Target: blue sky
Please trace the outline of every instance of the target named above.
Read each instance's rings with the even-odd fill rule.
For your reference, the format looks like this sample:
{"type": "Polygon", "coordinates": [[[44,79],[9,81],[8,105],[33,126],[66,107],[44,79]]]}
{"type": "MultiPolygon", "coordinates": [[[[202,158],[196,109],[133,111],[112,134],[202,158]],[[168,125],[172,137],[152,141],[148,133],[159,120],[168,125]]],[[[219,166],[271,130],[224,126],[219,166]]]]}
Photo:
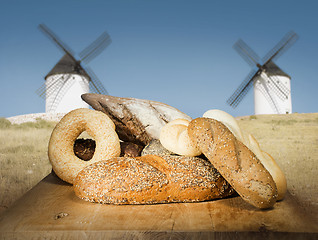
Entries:
{"type": "Polygon", "coordinates": [[[0,79],[1,83],[0,106],[0,116],[7,117],[23,114],[45,112],[45,101],[34,92],[44,83],[44,77],[60,59],[63,55],[52,42],[47,39],[36,27],[43,22],[78,54],[105,30],[111,35],[112,42],[107,49],[94,59],[89,64],[110,94],[114,96],[139,98],[164,102],[179,109],[192,117],[200,117],[206,110],[218,108],[235,116],[254,115],[253,93],[251,90],[235,110],[227,105],[226,101],[251,70],[249,66],[232,47],[240,37],[262,58],[288,31],[293,30],[299,35],[298,41],[280,57],[275,61],[278,66],[292,77],[291,83],[293,111],[300,113],[317,112],[317,100],[318,80],[316,72],[318,68],[318,2],[314,0],[290,1],[269,0],[265,1],[242,1],[230,0],[224,1],[152,0],[119,0],[115,1],[83,0],[56,0],[52,1],[36,0],[0,0],[0,79]]]}

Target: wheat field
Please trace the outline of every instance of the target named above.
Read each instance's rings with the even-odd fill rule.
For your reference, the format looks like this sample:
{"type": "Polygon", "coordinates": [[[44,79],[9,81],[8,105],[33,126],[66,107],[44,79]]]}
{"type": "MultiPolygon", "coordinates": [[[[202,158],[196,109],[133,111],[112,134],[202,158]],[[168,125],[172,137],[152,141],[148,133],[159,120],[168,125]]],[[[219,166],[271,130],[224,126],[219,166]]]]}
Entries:
{"type": "MultiPolygon", "coordinates": [[[[310,209],[313,216],[318,220],[318,188],[317,184],[318,176],[318,113],[301,114],[295,113],[287,115],[262,115],[241,117],[237,118],[239,124],[242,130],[253,134],[259,142],[262,149],[272,155],[282,169],[286,176],[288,184],[288,190],[299,204],[299,208],[310,209]]],[[[10,205],[40,181],[44,177],[51,172],[51,167],[47,155],[47,148],[50,135],[56,123],[39,120],[34,123],[26,123],[18,125],[12,124],[7,120],[2,118],[0,121],[0,162],[1,166],[0,171],[0,213],[11,206],[10,205]]]]}

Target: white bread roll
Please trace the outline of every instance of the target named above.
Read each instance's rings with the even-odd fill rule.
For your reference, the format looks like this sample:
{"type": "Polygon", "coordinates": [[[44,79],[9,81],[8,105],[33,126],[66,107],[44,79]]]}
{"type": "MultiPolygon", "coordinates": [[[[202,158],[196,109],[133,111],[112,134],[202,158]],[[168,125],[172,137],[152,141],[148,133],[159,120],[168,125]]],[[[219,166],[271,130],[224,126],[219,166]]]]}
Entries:
{"type": "Polygon", "coordinates": [[[275,181],[278,192],[278,195],[277,200],[282,200],[284,197],[286,193],[287,189],[287,183],[286,178],[284,174],[278,165],[270,154],[261,150],[259,144],[252,134],[248,134],[248,137],[249,141],[245,141],[245,145],[251,150],[252,150],[256,157],[260,159],[265,168],[269,171],[275,181]]]}
{"type": "Polygon", "coordinates": [[[203,115],[203,117],[210,118],[217,120],[223,123],[234,135],[237,139],[243,142],[243,136],[239,126],[235,118],[229,114],[221,110],[215,109],[214,109],[206,111],[203,115]]]}
{"type": "Polygon", "coordinates": [[[277,200],[282,200],[286,194],[287,188],[287,183],[286,178],[284,174],[280,168],[271,155],[261,150],[259,144],[255,138],[250,134],[246,132],[241,130],[235,118],[229,114],[221,110],[213,109],[215,110],[210,110],[204,113],[203,117],[211,118],[219,121],[223,123],[234,135],[238,139],[252,151],[270,173],[274,180],[277,187],[278,195],[277,200]]]}
{"type": "Polygon", "coordinates": [[[161,128],[159,140],[163,147],[174,153],[181,155],[193,157],[201,154],[201,152],[197,147],[193,146],[189,137],[187,129],[190,122],[189,120],[185,119],[177,119],[172,121],[171,121],[161,128]]]}

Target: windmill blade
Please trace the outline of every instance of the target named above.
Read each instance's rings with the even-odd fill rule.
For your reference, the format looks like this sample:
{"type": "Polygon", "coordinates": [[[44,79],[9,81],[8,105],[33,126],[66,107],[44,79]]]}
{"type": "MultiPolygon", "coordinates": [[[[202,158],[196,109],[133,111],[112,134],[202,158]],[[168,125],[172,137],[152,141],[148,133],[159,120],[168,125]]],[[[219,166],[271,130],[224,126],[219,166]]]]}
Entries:
{"type": "Polygon", "coordinates": [[[87,86],[89,86],[89,79],[83,76],[80,76],[81,80],[82,81],[79,81],[80,86],[81,86],[83,91],[87,91],[87,86]]]}
{"type": "Polygon", "coordinates": [[[278,78],[273,75],[271,76],[267,75],[267,76],[269,80],[268,85],[271,90],[282,100],[286,100],[287,99],[290,92],[290,91],[278,78]]]}
{"type": "Polygon", "coordinates": [[[46,85],[45,83],[43,84],[35,91],[37,95],[43,98],[45,97],[46,85]]]}
{"type": "Polygon", "coordinates": [[[277,101],[270,95],[269,90],[267,87],[267,83],[266,85],[264,81],[261,81],[261,82],[257,87],[263,95],[267,101],[274,112],[278,114],[280,112],[278,106],[277,101]]]}
{"type": "MultiPolygon", "coordinates": [[[[60,87],[59,85],[63,84],[62,81],[59,80],[64,79],[64,76],[66,75],[63,75],[61,76],[60,77],[56,79],[47,86],[46,87],[44,94],[47,97],[49,97],[52,93],[53,92],[58,88],[60,87]]],[[[67,79],[71,76],[69,75],[68,75],[67,79]]]]}
{"type": "Polygon", "coordinates": [[[273,60],[276,59],[284,53],[287,49],[291,47],[294,42],[298,39],[298,35],[295,32],[291,31],[284,36],[276,46],[267,53],[263,59],[263,61],[264,65],[273,60]]]}
{"type": "Polygon", "coordinates": [[[81,61],[84,61],[86,64],[98,55],[112,42],[110,37],[108,33],[106,32],[105,32],[101,34],[95,41],[82,51],[80,52],[79,56],[81,57],[81,61]]]}
{"type": "Polygon", "coordinates": [[[66,81],[72,76],[69,74],[67,75],[66,80],[64,80],[65,74],[63,74],[63,75],[56,79],[49,85],[46,88],[45,95],[46,97],[50,97],[52,93],[53,93],[57,90],[56,89],[61,87],[62,84],[63,86],[63,80],[66,81]],[[62,81],[59,80],[63,79],[62,80],[62,81]]]}
{"type": "Polygon", "coordinates": [[[71,74],[68,74],[67,78],[64,81],[62,85],[63,86],[60,86],[58,91],[57,91],[55,96],[51,105],[50,111],[54,111],[63,97],[65,93],[74,83],[74,80],[73,82],[69,81],[71,78],[71,74]]]}
{"type": "Polygon", "coordinates": [[[65,76],[60,76],[60,77],[56,79],[53,82],[52,81],[48,87],[45,82],[43,85],[42,83],[41,87],[36,90],[36,92],[39,96],[43,98],[49,95],[50,93],[50,92],[54,91],[54,85],[55,87],[57,83],[58,83],[60,79],[64,77],[65,76]]]}
{"type": "Polygon", "coordinates": [[[53,33],[53,31],[48,28],[45,24],[40,24],[38,27],[49,39],[53,41],[57,47],[65,53],[72,57],[75,61],[76,61],[74,57],[74,53],[66,44],[61,41],[57,35],[53,33]]]}
{"type": "Polygon", "coordinates": [[[253,69],[249,74],[236,90],[232,95],[227,101],[228,104],[234,108],[240,103],[251,87],[255,77],[260,74],[261,70],[259,69],[253,69]]]}
{"type": "Polygon", "coordinates": [[[242,39],[239,39],[233,46],[233,47],[250,66],[254,67],[258,65],[260,61],[260,57],[245,43],[242,39]]]}
{"type": "Polygon", "coordinates": [[[92,70],[91,68],[87,67],[86,66],[85,70],[88,74],[90,77],[90,81],[92,85],[93,89],[93,92],[106,95],[109,95],[107,91],[96,75],[92,70]]]}

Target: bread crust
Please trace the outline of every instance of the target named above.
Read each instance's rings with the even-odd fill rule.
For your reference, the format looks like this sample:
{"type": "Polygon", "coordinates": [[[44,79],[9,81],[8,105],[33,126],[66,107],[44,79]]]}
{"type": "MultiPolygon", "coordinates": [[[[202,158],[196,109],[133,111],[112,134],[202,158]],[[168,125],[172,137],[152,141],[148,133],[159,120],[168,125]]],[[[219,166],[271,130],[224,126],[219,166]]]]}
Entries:
{"type": "Polygon", "coordinates": [[[159,139],[160,129],[167,123],[175,119],[180,118],[191,120],[191,117],[177,109],[161,102],[142,99],[117,97],[108,95],[89,93],[81,95],[81,98],[96,110],[103,112],[109,116],[116,126],[116,131],[119,137],[122,141],[134,143],[140,145],[145,146],[153,139],[159,139]]]}
{"type": "Polygon", "coordinates": [[[236,192],[232,188],[211,164],[207,161],[203,159],[192,157],[165,155],[167,156],[145,155],[145,156],[133,158],[127,157],[119,157],[95,163],[85,168],[77,175],[73,186],[75,193],[78,197],[87,201],[109,204],[150,204],[180,202],[194,202],[203,201],[226,197],[236,192]]]}
{"type": "Polygon", "coordinates": [[[271,175],[262,164],[252,151],[247,148],[241,141],[237,140],[231,131],[222,123],[214,119],[206,118],[198,118],[191,121],[188,127],[188,131],[191,141],[197,146],[213,165],[231,185],[242,198],[254,206],[260,208],[269,208],[273,206],[276,201],[277,195],[277,189],[274,181],[271,175]]]}

